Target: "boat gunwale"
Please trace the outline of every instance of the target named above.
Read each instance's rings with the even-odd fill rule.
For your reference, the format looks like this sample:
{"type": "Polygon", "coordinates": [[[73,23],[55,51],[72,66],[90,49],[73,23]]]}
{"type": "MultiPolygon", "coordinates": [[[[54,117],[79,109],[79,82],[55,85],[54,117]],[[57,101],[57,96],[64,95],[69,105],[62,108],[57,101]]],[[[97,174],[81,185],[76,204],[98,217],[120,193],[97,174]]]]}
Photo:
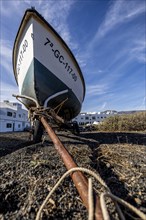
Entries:
{"type": "Polygon", "coordinates": [[[72,52],[65,42],[52,26],[44,19],[42,15],[38,13],[35,9],[28,9],[26,10],[19,27],[14,43],[13,50],[13,55],[12,59],[14,75],[17,83],[18,85],[18,80],[16,74],[16,48],[20,38],[26,25],[31,17],[33,17],[43,24],[45,23],[46,27],[50,29],[55,35],[55,37],[57,36],[61,42],[63,46],[71,56],[71,57],[75,63],[76,66],[79,71],[78,72],[82,82],[83,88],[83,101],[85,97],[85,90],[86,90],[85,86],[85,82],[83,77],[82,72],[76,59],[72,52]]]}

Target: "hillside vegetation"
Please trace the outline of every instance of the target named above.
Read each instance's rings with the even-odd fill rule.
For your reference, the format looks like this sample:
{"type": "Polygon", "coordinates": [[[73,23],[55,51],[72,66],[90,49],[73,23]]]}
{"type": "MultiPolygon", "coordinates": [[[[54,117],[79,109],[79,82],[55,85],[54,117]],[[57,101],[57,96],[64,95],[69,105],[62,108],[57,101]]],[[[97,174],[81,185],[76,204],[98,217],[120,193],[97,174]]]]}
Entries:
{"type": "Polygon", "coordinates": [[[98,125],[97,125],[96,129],[100,131],[146,131],[146,112],[140,112],[138,113],[126,115],[120,115],[112,116],[106,119],[101,123],[98,125]]]}

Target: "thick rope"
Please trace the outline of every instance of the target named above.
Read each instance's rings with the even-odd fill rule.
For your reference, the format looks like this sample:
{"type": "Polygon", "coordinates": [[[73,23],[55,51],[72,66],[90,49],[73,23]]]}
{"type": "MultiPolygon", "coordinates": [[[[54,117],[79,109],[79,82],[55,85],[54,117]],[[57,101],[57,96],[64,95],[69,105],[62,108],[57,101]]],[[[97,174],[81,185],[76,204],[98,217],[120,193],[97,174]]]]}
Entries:
{"type": "Polygon", "coordinates": [[[116,201],[124,206],[128,208],[132,211],[136,213],[141,219],[146,220],[146,215],[136,208],[127,202],[114,195],[112,193],[106,192],[108,193],[102,193],[100,197],[101,205],[101,209],[103,204],[103,208],[102,211],[104,212],[105,207],[104,206],[105,201],[104,197],[106,196],[109,197],[115,201],[116,201]]]}
{"type": "Polygon", "coordinates": [[[89,203],[88,201],[89,205],[89,211],[88,220],[93,220],[94,218],[94,202],[93,193],[92,180],[90,177],[88,180],[88,199],[89,203]]]}
{"type": "MultiPolygon", "coordinates": [[[[88,169],[84,168],[76,167],[78,168],[73,168],[68,171],[64,174],[63,175],[55,185],[50,192],[42,204],[36,216],[36,220],[40,220],[41,214],[44,207],[47,203],[51,196],[58,187],[63,180],[71,173],[77,171],[81,171],[86,173],[94,177],[100,184],[104,186],[107,191],[106,193],[102,193],[100,197],[102,211],[104,220],[110,220],[110,218],[107,210],[105,201],[104,197],[106,196],[110,197],[114,201],[119,203],[128,208],[139,216],[142,220],[146,220],[146,215],[142,212],[127,202],[119,198],[111,193],[110,190],[106,184],[99,175],[98,175],[94,172],[88,169]]],[[[93,220],[94,218],[94,209],[93,200],[92,195],[93,197],[92,190],[92,183],[90,179],[89,181],[89,192],[90,196],[89,201],[89,220],[93,220]]],[[[119,214],[121,212],[121,216],[120,214],[121,219],[124,219],[124,217],[121,211],[121,209],[120,212],[118,211],[119,214]]]]}
{"type": "Polygon", "coordinates": [[[37,214],[36,219],[37,220],[41,219],[40,218],[41,213],[44,207],[50,198],[51,196],[58,187],[63,180],[71,173],[77,171],[81,171],[85,172],[89,174],[99,181],[100,183],[106,187],[106,185],[102,179],[97,174],[92,171],[89,170],[85,168],[81,168],[77,167],[78,168],[73,168],[69,170],[64,174],[63,175],[58,181],[52,189],[42,204],[37,214]]]}

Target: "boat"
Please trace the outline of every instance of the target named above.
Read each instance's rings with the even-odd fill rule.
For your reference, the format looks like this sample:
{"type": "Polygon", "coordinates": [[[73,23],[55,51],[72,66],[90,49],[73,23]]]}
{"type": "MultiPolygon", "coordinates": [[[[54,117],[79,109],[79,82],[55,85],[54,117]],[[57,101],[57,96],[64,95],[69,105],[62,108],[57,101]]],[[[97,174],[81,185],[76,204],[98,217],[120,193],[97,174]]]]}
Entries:
{"type": "Polygon", "coordinates": [[[28,110],[34,106],[34,100],[41,106],[45,108],[50,108],[56,110],[56,114],[60,117],[67,121],[69,121],[78,115],[81,110],[82,105],[85,95],[85,82],[80,68],[73,54],[65,42],[49,23],[45,20],[43,16],[33,8],[26,10],[21,22],[14,44],[13,51],[13,65],[14,75],[19,88],[19,93],[22,97],[21,99],[22,103],[26,106],[28,110]],[[24,98],[29,97],[30,99],[24,98]],[[56,107],[59,106],[59,109],[56,107]]]}

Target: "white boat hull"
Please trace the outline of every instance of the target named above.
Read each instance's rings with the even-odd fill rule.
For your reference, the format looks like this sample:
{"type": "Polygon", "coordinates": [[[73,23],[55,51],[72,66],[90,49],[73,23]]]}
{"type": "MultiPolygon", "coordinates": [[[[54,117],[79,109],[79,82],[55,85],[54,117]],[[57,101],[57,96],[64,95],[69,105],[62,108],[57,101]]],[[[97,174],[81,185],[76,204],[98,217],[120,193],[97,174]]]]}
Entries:
{"type": "MultiPolygon", "coordinates": [[[[66,100],[59,114],[65,118],[70,119],[76,116],[80,112],[85,93],[85,86],[83,77],[80,69],[73,55],[67,46],[59,36],[39,15],[36,11],[28,10],[25,14],[18,32],[14,46],[13,55],[13,63],[16,80],[19,86],[19,91],[21,95],[25,95],[34,98],[42,106],[48,106],[54,108],[60,103],[66,100]]],[[[26,100],[25,99],[24,103],[29,109],[32,105],[31,101],[26,100]]]]}

